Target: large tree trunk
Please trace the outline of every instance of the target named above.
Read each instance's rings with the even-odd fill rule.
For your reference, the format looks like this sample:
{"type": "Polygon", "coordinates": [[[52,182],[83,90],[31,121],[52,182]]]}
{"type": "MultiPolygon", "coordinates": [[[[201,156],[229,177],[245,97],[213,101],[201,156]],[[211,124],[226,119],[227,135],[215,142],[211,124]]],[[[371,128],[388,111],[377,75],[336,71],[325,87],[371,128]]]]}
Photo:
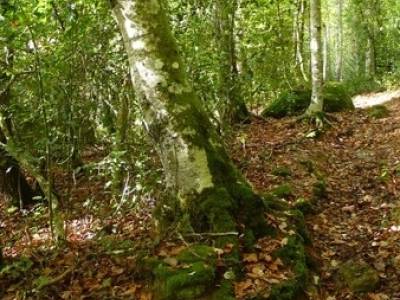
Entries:
{"type": "MultiPolygon", "coordinates": [[[[161,205],[162,221],[170,218],[187,229],[199,232],[229,232],[238,230],[237,224],[245,225],[247,234],[263,234],[266,227],[263,215],[263,203],[233,166],[200,101],[188,83],[182,62],[165,13],[165,2],[161,0],[146,1],[140,0],[113,0],[113,11],[122,33],[128,55],[133,85],[141,104],[143,112],[143,123],[157,150],[162,162],[168,188],[172,192],[170,201],[161,205]]],[[[226,242],[225,238],[218,242],[226,242]]]]}
{"type": "Polygon", "coordinates": [[[226,1],[224,0],[217,0],[215,3],[215,21],[216,41],[218,45],[219,55],[220,60],[219,67],[219,95],[221,103],[221,120],[222,122],[226,121],[230,123],[236,123],[245,121],[249,119],[250,115],[244,102],[242,96],[239,79],[237,65],[237,59],[235,33],[235,20],[237,8],[237,0],[226,1]]]}
{"type": "Polygon", "coordinates": [[[323,111],[322,82],[323,84],[322,71],[322,62],[321,27],[321,0],[310,0],[310,24],[311,40],[310,44],[311,54],[311,63],[312,85],[312,93],[311,102],[307,112],[308,115],[311,115],[315,113],[323,111]]]}

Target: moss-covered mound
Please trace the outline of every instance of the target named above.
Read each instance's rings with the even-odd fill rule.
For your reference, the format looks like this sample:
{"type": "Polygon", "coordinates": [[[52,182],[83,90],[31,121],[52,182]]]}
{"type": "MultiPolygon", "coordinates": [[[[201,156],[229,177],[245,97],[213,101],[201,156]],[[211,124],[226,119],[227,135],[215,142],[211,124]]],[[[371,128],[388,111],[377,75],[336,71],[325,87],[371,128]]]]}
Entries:
{"type": "Polygon", "coordinates": [[[359,262],[352,261],[350,260],[342,265],[339,270],[339,278],[343,284],[347,285],[353,292],[368,292],[372,291],[376,288],[379,283],[379,277],[377,271],[363,261],[359,262]]]}
{"type": "Polygon", "coordinates": [[[368,115],[372,118],[376,119],[380,119],[388,117],[390,115],[390,111],[389,110],[386,106],[382,105],[377,105],[368,109],[368,115]]]}
{"type": "MultiPolygon", "coordinates": [[[[262,116],[267,117],[281,118],[287,116],[299,115],[304,113],[310,104],[311,96],[311,89],[302,87],[289,91],[284,92],[270,103],[268,107],[262,112],[262,116]]],[[[329,112],[334,112],[347,111],[355,108],[350,95],[343,84],[336,82],[329,82],[324,85],[323,91],[324,99],[324,111],[329,112]]]]}
{"type": "Polygon", "coordinates": [[[156,299],[165,300],[180,300],[197,299],[205,293],[213,285],[215,278],[215,273],[216,255],[213,248],[202,245],[197,245],[185,250],[173,259],[175,263],[168,263],[168,261],[160,262],[154,270],[156,299]]]}

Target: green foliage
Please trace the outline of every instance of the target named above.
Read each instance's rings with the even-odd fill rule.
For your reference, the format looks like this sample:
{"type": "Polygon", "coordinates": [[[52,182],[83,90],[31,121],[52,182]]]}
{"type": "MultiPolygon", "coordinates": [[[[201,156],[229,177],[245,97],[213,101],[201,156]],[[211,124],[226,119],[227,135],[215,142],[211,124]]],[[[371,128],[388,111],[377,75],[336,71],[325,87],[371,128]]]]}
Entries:
{"type": "Polygon", "coordinates": [[[273,169],[271,173],[276,176],[284,177],[284,178],[288,177],[292,175],[290,168],[284,166],[282,167],[278,167],[273,169]]]}
{"type": "Polygon", "coordinates": [[[293,195],[293,189],[291,185],[287,183],[285,183],[273,189],[272,194],[279,198],[285,198],[289,197],[293,195]]]}
{"type": "Polygon", "coordinates": [[[5,277],[9,279],[15,280],[21,277],[32,268],[33,264],[33,263],[30,259],[26,257],[23,257],[18,260],[13,262],[13,263],[6,265],[4,267],[0,269],[0,278],[4,278],[5,277]]]}

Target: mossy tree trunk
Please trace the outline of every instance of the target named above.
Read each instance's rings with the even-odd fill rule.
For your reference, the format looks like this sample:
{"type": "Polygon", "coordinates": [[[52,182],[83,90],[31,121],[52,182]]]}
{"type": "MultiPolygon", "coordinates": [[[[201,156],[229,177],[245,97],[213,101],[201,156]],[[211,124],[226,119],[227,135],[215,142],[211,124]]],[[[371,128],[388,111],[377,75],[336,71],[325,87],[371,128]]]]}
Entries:
{"type": "Polygon", "coordinates": [[[310,42],[311,56],[311,64],[312,86],[312,91],[311,102],[307,112],[308,116],[322,111],[323,109],[322,84],[323,84],[322,71],[322,54],[321,31],[321,0],[310,0],[310,29],[311,38],[310,42]]]}
{"type": "Polygon", "coordinates": [[[216,42],[218,46],[220,62],[219,63],[219,96],[221,103],[220,107],[221,121],[222,122],[236,123],[245,121],[249,119],[250,115],[243,98],[240,85],[237,64],[237,56],[235,34],[235,22],[237,7],[238,5],[237,0],[224,1],[226,0],[218,0],[214,2],[215,26],[215,32],[216,42]]]}
{"type": "MultiPolygon", "coordinates": [[[[263,203],[233,166],[218,135],[212,125],[200,101],[188,83],[182,62],[165,13],[165,2],[161,0],[148,1],[136,0],[119,0],[112,2],[114,15],[122,33],[128,55],[133,86],[143,109],[143,123],[156,148],[161,159],[166,177],[167,186],[172,196],[168,202],[163,203],[159,220],[165,221],[169,216],[171,221],[183,225],[187,229],[197,232],[227,232],[238,231],[238,223],[245,225],[247,234],[263,234],[266,228],[263,212],[263,203]]],[[[226,238],[219,241],[226,242],[226,238]]]]}

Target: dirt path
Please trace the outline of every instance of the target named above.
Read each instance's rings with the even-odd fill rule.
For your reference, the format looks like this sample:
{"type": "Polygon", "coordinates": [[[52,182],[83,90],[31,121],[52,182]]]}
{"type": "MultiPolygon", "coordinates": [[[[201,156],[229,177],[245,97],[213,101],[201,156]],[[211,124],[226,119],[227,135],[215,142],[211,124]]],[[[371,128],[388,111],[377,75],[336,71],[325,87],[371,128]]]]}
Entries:
{"type": "Polygon", "coordinates": [[[391,91],[387,91],[379,93],[371,93],[367,94],[359,95],[353,98],[353,101],[356,108],[365,108],[370,107],[376,105],[383,104],[392,101],[393,99],[400,98],[400,90],[393,90],[391,91]]]}
{"type": "MultiPolygon", "coordinates": [[[[240,133],[234,148],[234,156],[238,164],[257,189],[266,192],[283,183],[289,183],[293,188],[293,195],[285,200],[292,202],[299,198],[313,198],[313,185],[322,177],[327,185],[326,197],[322,197],[317,201],[314,213],[307,217],[307,224],[313,240],[312,252],[318,268],[313,278],[317,284],[317,292],[309,299],[400,299],[400,100],[385,104],[390,110],[390,117],[378,120],[369,117],[367,111],[363,110],[337,115],[338,121],[335,126],[317,139],[305,139],[303,134],[309,130],[308,125],[300,125],[289,118],[281,120],[259,120],[244,128],[240,133]],[[380,280],[379,286],[369,294],[354,294],[337,280],[337,273],[341,265],[349,260],[365,262],[378,272],[380,280]],[[270,175],[276,168],[289,168],[291,175],[287,177],[270,175]]],[[[376,101],[371,99],[362,103],[369,104],[376,101]]]]}

